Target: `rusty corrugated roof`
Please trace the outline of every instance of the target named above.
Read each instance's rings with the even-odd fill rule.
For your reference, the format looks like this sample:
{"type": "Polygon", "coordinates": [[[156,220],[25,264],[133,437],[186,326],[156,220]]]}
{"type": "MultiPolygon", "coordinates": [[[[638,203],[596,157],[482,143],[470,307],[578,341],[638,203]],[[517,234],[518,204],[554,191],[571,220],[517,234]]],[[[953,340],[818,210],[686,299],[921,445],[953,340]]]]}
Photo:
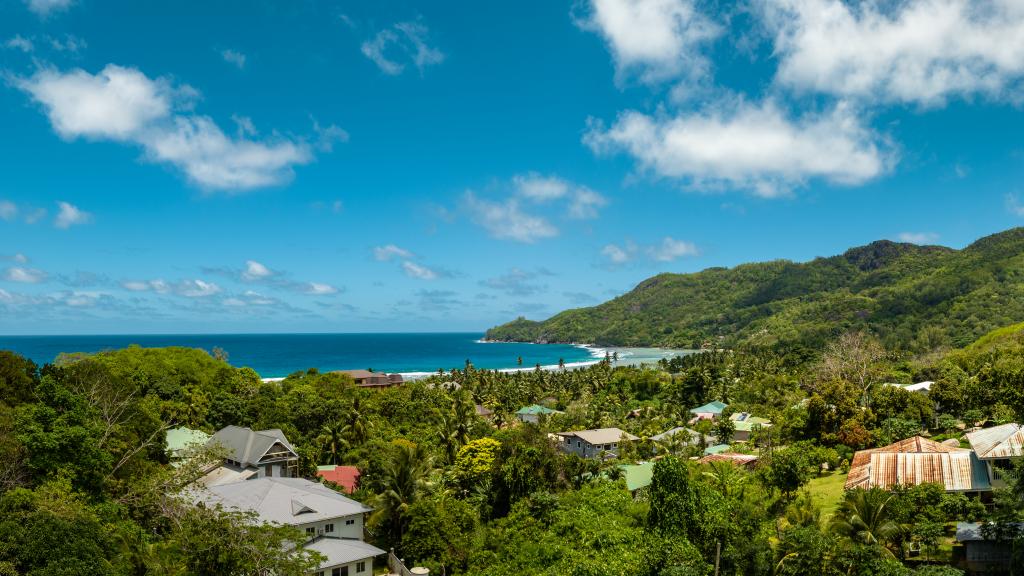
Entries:
{"type": "Polygon", "coordinates": [[[875,487],[888,488],[899,485],[915,485],[933,482],[943,484],[947,491],[986,491],[991,489],[986,470],[973,451],[948,446],[920,437],[912,437],[881,448],[859,451],[855,454],[845,486],[846,489],[875,487]]]}
{"type": "Polygon", "coordinates": [[[980,459],[1004,459],[1024,456],[1024,428],[1015,423],[1008,423],[967,434],[967,439],[980,459]]]}

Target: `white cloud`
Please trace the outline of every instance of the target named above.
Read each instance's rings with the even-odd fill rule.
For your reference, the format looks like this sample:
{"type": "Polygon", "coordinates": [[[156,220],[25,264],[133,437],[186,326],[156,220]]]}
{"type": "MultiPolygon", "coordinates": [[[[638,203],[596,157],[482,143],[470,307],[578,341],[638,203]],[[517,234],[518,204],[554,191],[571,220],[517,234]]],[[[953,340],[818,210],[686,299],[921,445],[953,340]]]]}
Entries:
{"type": "Polygon", "coordinates": [[[826,0],[761,0],[769,27],[774,33],[775,53],[779,59],[777,82],[796,89],[872,100],[939,105],[951,96],[981,94],[997,97],[1009,95],[1018,100],[1021,79],[1024,74],[1024,4],[1017,0],[899,0],[890,2],[826,0]]]}
{"type": "Polygon", "coordinates": [[[697,81],[707,74],[710,68],[710,60],[700,52],[704,46],[722,33],[719,27],[697,11],[694,0],[591,0],[589,17],[578,22],[582,28],[600,33],[608,44],[616,63],[619,80],[635,70],[644,82],[653,83],[682,77],[697,81]]]}
{"type": "Polygon", "coordinates": [[[409,251],[392,244],[382,246],[378,246],[373,249],[374,258],[378,261],[389,261],[393,258],[406,259],[414,258],[413,254],[409,251]]]}
{"type": "Polygon", "coordinates": [[[59,210],[57,215],[54,220],[54,226],[61,229],[66,229],[72,226],[87,223],[91,221],[92,215],[69,203],[62,201],[57,201],[59,210]]]}
{"type": "Polygon", "coordinates": [[[588,188],[580,186],[575,189],[569,207],[568,215],[572,218],[577,219],[592,219],[598,217],[598,209],[607,205],[607,200],[602,196],[596,192],[588,188]]]}
{"type": "Polygon", "coordinates": [[[4,200],[0,200],[0,220],[10,221],[17,217],[19,211],[17,206],[12,202],[4,200]]]}
{"type": "Polygon", "coordinates": [[[654,246],[648,247],[648,255],[654,260],[660,262],[669,262],[685,256],[696,256],[699,252],[695,244],[688,242],[677,240],[670,237],[665,237],[660,244],[654,246]]]}
{"type": "Polygon", "coordinates": [[[305,283],[305,288],[304,293],[312,295],[327,295],[339,293],[339,289],[331,285],[323,283],[313,282],[305,283]]]}
{"type": "Polygon", "coordinates": [[[419,22],[402,22],[396,24],[390,29],[381,30],[371,39],[364,42],[361,47],[362,53],[379,67],[385,73],[391,75],[401,74],[405,68],[404,60],[410,60],[422,73],[426,66],[442,63],[445,54],[427,44],[428,28],[419,22]]]}
{"type": "Polygon", "coordinates": [[[221,289],[216,283],[208,282],[198,279],[182,280],[175,288],[175,293],[182,296],[190,298],[201,298],[211,296],[220,293],[221,289]]]}
{"type": "Polygon", "coordinates": [[[221,55],[224,61],[233,65],[240,69],[244,69],[245,67],[247,58],[245,54],[235,50],[229,49],[221,50],[221,55]]]}
{"type": "Polygon", "coordinates": [[[13,255],[12,260],[18,263],[22,263],[23,264],[28,262],[28,257],[21,253],[17,253],[13,255]]]}
{"type": "Polygon", "coordinates": [[[433,280],[439,276],[434,270],[407,260],[402,262],[402,268],[407,276],[423,280],[433,280]]]}
{"type": "Polygon", "coordinates": [[[154,280],[135,280],[122,282],[121,285],[124,289],[135,292],[153,292],[161,294],[173,294],[188,298],[203,298],[221,293],[221,288],[217,284],[199,279],[187,279],[172,283],[159,279],[154,280]]]}
{"type": "Polygon", "coordinates": [[[25,0],[29,10],[41,17],[47,17],[54,13],[63,11],[69,8],[74,2],[74,0],[25,0]]]}
{"type": "Polygon", "coordinates": [[[544,238],[555,237],[559,230],[543,218],[526,213],[520,208],[518,200],[514,198],[499,202],[494,202],[477,198],[472,192],[467,192],[463,198],[463,205],[470,214],[474,222],[485,229],[495,238],[512,240],[525,243],[532,243],[544,238]]]}
{"type": "Polygon", "coordinates": [[[20,50],[25,53],[31,53],[34,49],[34,43],[29,39],[19,35],[15,35],[4,44],[7,48],[20,50]]]}
{"type": "Polygon", "coordinates": [[[935,243],[939,238],[939,234],[932,232],[903,232],[898,235],[898,239],[902,242],[923,245],[935,243]]]}
{"type": "Polygon", "coordinates": [[[11,282],[36,284],[42,282],[47,278],[47,274],[40,270],[21,267],[12,267],[5,270],[3,276],[4,280],[11,282]]]}
{"type": "Polygon", "coordinates": [[[611,264],[616,265],[624,264],[632,260],[636,250],[635,245],[629,244],[623,247],[613,244],[608,244],[602,248],[601,253],[611,264]]]}
{"type": "Polygon", "coordinates": [[[254,260],[247,260],[245,270],[241,273],[241,277],[245,280],[254,281],[265,279],[274,275],[274,272],[272,271],[264,265],[254,260]]]}
{"type": "Polygon", "coordinates": [[[569,183],[560,178],[551,176],[544,176],[534,173],[513,177],[513,183],[519,195],[541,203],[564,197],[568,194],[570,187],[569,183]]]}
{"type": "Polygon", "coordinates": [[[823,178],[834,183],[848,185],[863,183],[885,172],[895,160],[894,153],[880,149],[877,136],[862,125],[854,110],[842,102],[826,114],[805,116],[796,120],[789,119],[771,102],[755,105],[741,101],[727,108],[674,117],[652,116],[628,110],[608,129],[595,122],[583,140],[596,152],[625,152],[634,157],[640,167],[659,176],[678,179],[695,188],[717,188],[723,185],[748,189],[761,196],[770,197],[786,194],[790,188],[812,178],[823,178]]]}
{"type": "Polygon", "coordinates": [[[128,142],[141,146],[149,160],[170,164],[181,170],[191,181],[204,188],[223,190],[240,190],[284,184],[292,179],[294,166],[307,163],[313,159],[307,143],[278,136],[260,141],[247,138],[243,134],[236,138],[229,137],[207,116],[173,113],[174,107],[196,91],[188,87],[174,88],[166,78],[151,79],[138,70],[111,64],[95,75],[79,69],[67,72],[45,69],[28,78],[19,79],[17,85],[32,96],[45,110],[55,130],[65,139],[83,138],[128,142]]]}

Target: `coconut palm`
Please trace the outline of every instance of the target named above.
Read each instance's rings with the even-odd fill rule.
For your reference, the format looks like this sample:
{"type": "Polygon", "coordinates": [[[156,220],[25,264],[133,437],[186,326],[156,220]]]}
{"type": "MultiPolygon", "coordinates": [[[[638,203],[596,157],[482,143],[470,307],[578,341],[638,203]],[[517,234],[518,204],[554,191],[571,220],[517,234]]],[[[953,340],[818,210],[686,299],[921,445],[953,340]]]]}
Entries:
{"type": "Polygon", "coordinates": [[[901,529],[899,525],[891,519],[888,506],[894,495],[880,488],[873,488],[869,490],[858,489],[848,492],[843,502],[833,516],[830,526],[831,532],[860,544],[884,546],[898,536],[901,529]]]}
{"type": "Polygon", "coordinates": [[[317,437],[316,442],[320,450],[321,460],[327,460],[323,463],[336,465],[341,464],[344,455],[348,450],[350,445],[346,437],[351,426],[339,421],[332,423],[323,425],[319,436],[317,437]]]}
{"type": "Polygon", "coordinates": [[[732,462],[726,461],[716,461],[709,464],[709,470],[702,472],[703,476],[707,477],[720,493],[728,499],[735,496],[742,497],[745,485],[748,479],[748,475],[738,466],[732,462]]]}
{"type": "Polygon", "coordinates": [[[385,462],[379,480],[380,492],[373,498],[373,504],[376,509],[371,518],[371,523],[384,528],[391,537],[391,541],[400,542],[408,521],[407,511],[429,487],[429,477],[433,469],[432,459],[424,446],[404,440],[399,440],[392,443],[391,458],[385,462]]]}

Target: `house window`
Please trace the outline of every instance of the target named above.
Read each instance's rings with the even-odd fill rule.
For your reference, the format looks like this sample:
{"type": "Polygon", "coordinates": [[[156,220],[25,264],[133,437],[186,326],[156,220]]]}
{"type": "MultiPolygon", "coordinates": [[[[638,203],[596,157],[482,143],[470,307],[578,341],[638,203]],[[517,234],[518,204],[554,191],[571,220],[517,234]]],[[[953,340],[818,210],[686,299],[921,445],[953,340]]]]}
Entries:
{"type": "Polygon", "coordinates": [[[324,529],[325,533],[332,533],[334,530],[334,525],[333,523],[330,523],[326,524],[324,529]]]}
{"type": "Polygon", "coordinates": [[[346,521],[346,525],[353,525],[355,524],[355,520],[353,519],[349,519],[347,520],[346,521]]]}
{"type": "Polygon", "coordinates": [[[332,569],[332,576],[348,576],[349,573],[348,566],[341,567],[332,569]]]}
{"type": "Polygon", "coordinates": [[[324,571],[318,571],[317,573],[316,571],[316,576],[325,576],[325,575],[324,571]]]}
{"type": "Polygon", "coordinates": [[[606,451],[611,449],[611,445],[609,444],[605,444],[603,449],[606,451]]]}
{"type": "Polygon", "coordinates": [[[315,527],[306,527],[305,530],[307,536],[311,536],[315,535],[315,527]]]}
{"type": "Polygon", "coordinates": [[[364,572],[366,569],[366,565],[365,561],[361,561],[363,562],[358,562],[356,565],[356,570],[354,570],[358,573],[364,572]]]}
{"type": "Polygon", "coordinates": [[[577,448],[581,447],[581,443],[578,439],[577,442],[577,448]]]}

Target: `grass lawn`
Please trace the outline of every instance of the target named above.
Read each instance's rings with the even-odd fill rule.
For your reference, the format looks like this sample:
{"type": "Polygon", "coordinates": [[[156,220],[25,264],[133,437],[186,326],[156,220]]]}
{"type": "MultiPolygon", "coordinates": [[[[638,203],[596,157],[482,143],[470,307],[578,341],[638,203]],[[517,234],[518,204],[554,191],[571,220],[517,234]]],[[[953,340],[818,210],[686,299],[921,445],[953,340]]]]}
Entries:
{"type": "Polygon", "coordinates": [[[822,515],[822,519],[826,521],[830,518],[832,514],[837,508],[844,495],[844,485],[847,477],[846,473],[830,472],[819,477],[812,478],[807,487],[811,494],[814,503],[821,508],[822,515]]]}

